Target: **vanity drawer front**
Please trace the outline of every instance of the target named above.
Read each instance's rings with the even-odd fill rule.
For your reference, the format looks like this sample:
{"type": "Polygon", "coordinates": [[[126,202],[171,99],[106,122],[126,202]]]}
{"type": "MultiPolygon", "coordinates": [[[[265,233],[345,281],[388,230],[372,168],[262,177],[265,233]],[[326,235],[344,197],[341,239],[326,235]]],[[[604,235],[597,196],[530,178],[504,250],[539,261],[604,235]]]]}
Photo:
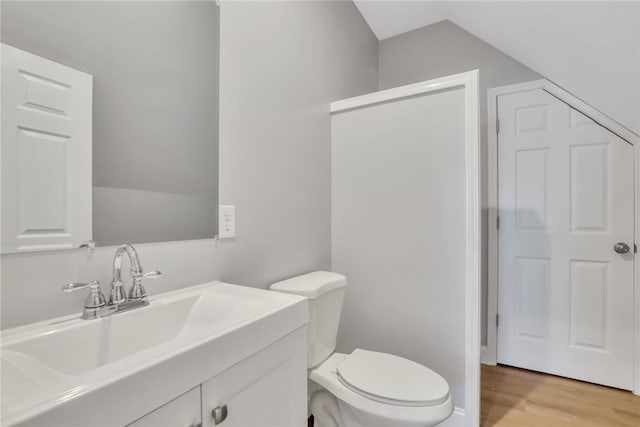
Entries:
{"type": "Polygon", "coordinates": [[[201,388],[198,386],[153,411],[139,419],[128,425],[128,427],[193,427],[201,425],[201,388]]]}
{"type": "Polygon", "coordinates": [[[202,384],[202,412],[203,427],[287,427],[306,425],[307,414],[306,389],[307,384],[306,373],[306,328],[301,328],[258,353],[253,355],[213,378],[202,384]]]}

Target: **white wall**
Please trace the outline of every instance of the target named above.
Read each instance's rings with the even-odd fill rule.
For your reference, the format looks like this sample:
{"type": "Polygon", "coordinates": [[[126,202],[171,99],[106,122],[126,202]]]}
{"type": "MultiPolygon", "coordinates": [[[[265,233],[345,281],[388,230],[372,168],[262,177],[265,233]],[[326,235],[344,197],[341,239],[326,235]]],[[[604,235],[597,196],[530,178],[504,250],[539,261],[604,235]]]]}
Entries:
{"type": "Polygon", "coordinates": [[[538,79],[542,77],[518,62],[449,21],[444,21],[384,40],[379,43],[379,89],[385,89],[475,69],[479,69],[479,112],[481,146],[480,151],[481,160],[482,224],[482,344],[486,343],[487,320],[486,316],[488,280],[488,234],[487,211],[488,201],[487,96],[488,88],[538,79]]]}
{"type": "Polygon", "coordinates": [[[526,2],[512,1],[499,4],[498,9],[493,2],[467,2],[455,6],[452,21],[544,76],[639,135],[640,129],[640,1],[558,1],[546,2],[538,1],[526,2]]]}
{"type": "Polygon", "coordinates": [[[354,0],[380,40],[442,20],[448,19],[577,96],[636,133],[640,134],[640,24],[640,2],[636,1],[442,1],[380,1],[354,0]]]}
{"type": "Polygon", "coordinates": [[[332,207],[333,211],[332,242],[333,269],[347,276],[348,284],[338,340],[338,351],[349,352],[358,347],[396,354],[424,364],[442,375],[449,382],[455,406],[465,408],[465,312],[466,260],[465,256],[466,198],[465,106],[464,89],[457,88],[334,114],[332,121],[332,207]]]}
{"type": "MultiPolygon", "coordinates": [[[[165,276],[147,283],[148,292],[153,294],[216,279],[265,288],[271,282],[306,271],[330,268],[330,124],[328,110],[330,101],[376,90],[377,83],[377,41],[353,4],[347,2],[275,3],[223,3],[221,17],[220,196],[221,203],[237,205],[238,237],[233,241],[216,243],[210,240],[142,245],[138,247],[144,269],[160,269],[165,276]]],[[[65,282],[100,279],[106,291],[111,275],[112,248],[99,248],[90,259],[84,250],[1,256],[1,288],[2,328],[81,311],[84,295],[63,294],[60,289],[65,282]]]]}

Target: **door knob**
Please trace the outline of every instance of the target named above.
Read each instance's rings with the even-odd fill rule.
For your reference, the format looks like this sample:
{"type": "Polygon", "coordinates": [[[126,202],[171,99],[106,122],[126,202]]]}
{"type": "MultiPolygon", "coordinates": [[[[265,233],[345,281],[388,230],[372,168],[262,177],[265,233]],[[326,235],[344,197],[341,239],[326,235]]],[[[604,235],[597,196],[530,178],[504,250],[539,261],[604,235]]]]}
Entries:
{"type": "Polygon", "coordinates": [[[625,254],[629,252],[630,250],[630,246],[625,243],[621,242],[619,242],[614,245],[614,251],[618,253],[619,254],[625,254]]]}

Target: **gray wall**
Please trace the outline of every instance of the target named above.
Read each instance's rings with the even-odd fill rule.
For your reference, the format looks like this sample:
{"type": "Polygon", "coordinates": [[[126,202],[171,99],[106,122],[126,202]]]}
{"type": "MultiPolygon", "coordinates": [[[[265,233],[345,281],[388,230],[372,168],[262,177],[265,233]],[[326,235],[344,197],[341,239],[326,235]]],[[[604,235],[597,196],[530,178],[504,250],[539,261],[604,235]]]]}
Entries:
{"type": "Polygon", "coordinates": [[[214,237],[217,228],[218,158],[218,9],[213,1],[124,1],[2,1],[2,42],[94,75],[93,108],[93,188],[107,188],[113,191],[93,191],[93,239],[100,244],[153,242],[214,237]],[[105,206],[121,210],[126,206],[129,227],[125,228],[105,210],[105,206]],[[117,190],[137,190],[137,197],[130,197],[125,205],[117,190]],[[184,224],[174,222],[176,210],[184,224]],[[152,217],[148,215],[151,204],[156,209],[152,217]],[[176,197],[183,199],[183,205],[175,205],[176,197]]]}
{"type": "Polygon", "coordinates": [[[464,248],[466,223],[465,140],[465,98],[463,89],[457,88],[333,114],[332,255],[334,270],[346,275],[348,282],[338,341],[338,351],[350,352],[357,347],[399,355],[425,365],[442,375],[451,387],[454,405],[465,408],[465,259],[464,248]]]}
{"type": "MultiPolygon", "coordinates": [[[[353,4],[349,2],[243,3],[222,3],[221,26],[220,199],[223,204],[237,204],[237,239],[218,243],[211,240],[140,245],[138,249],[145,269],[162,269],[164,276],[148,283],[147,289],[152,294],[217,279],[263,288],[272,282],[306,271],[330,268],[330,121],[328,111],[330,101],[374,91],[377,85],[377,41],[353,4]]],[[[64,282],[100,279],[105,290],[111,278],[112,248],[100,248],[91,256],[82,250],[1,256],[2,328],[80,311],[84,294],[62,294],[60,287],[64,282]]]]}
{"type": "Polygon", "coordinates": [[[500,86],[538,79],[543,77],[449,21],[443,21],[410,32],[382,40],[379,45],[379,89],[385,89],[479,68],[480,112],[481,158],[482,230],[482,344],[486,344],[487,318],[486,320],[488,275],[487,262],[488,243],[487,230],[487,204],[488,184],[487,161],[487,88],[500,86]]]}
{"type": "Polygon", "coordinates": [[[377,40],[352,2],[297,2],[263,3],[223,2],[221,98],[221,204],[236,204],[237,238],[221,256],[221,278],[262,287],[268,281],[318,269],[330,269],[331,181],[331,141],[329,107],[330,101],[375,91],[377,84],[377,40]]]}

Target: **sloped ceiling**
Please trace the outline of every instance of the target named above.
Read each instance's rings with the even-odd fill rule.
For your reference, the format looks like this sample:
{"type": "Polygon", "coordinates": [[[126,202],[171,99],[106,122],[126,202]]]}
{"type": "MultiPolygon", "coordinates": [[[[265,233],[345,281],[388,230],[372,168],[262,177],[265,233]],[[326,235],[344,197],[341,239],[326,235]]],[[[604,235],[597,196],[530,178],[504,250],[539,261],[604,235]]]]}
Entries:
{"type": "Polygon", "coordinates": [[[357,6],[375,34],[381,40],[446,19],[451,21],[507,54],[585,101],[636,133],[640,135],[640,1],[466,1],[380,1],[354,0],[357,6]]]}

